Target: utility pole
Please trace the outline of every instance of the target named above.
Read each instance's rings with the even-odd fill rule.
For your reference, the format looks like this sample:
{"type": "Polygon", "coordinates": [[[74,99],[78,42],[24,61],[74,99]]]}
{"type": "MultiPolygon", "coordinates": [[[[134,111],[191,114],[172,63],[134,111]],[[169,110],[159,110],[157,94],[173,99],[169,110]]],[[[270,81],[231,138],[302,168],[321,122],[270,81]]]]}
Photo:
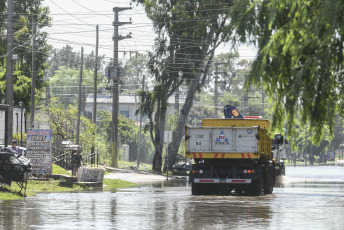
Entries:
{"type": "MultiPolygon", "coordinates": [[[[99,38],[99,25],[97,25],[96,28],[96,43],[95,60],[94,78],[94,92],[93,109],[93,114],[92,121],[95,126],[96,126],[96,121],[97,103],[97,76],[98,60],[98,56],[99,38]]],[[[92,145],[91,152],[92,153],[96,152],[95,151],[95,143],[96,133],[95,130],[93,134],[94,138],[94,141],[92,145]]]]}
{"type": "MultiPolygon", "coordinates": [[[[46,108],[50,103],[50,84],[47,84],[46,91],[46,108]]],[[[50,78],[47,78],[47,80],[48,82],[50,78]]]]}
{"type": "Polygon", "coordinates": [[[35,96],[36,78],[37,73],[36,68],[36,53],[35,48],[36,26],[36,19],[37,18],[33,17],[32,22],[32,77],[31,96],[31,104],[30,117],[31,127],[34,127],[34,123],[35,105],[35,96]]]}
{"type": "Polygon", "coordinates": [[[80,122],[81,110],[81,106],[82,88],[82,84],[83,66],[83,58],[84,60],[83,53],[83,47],[81,47],[81,64],[80,69],[79,84],[78,101],[78,109],[77,126],[76,143],[78,145],[79,145],[80,133],[80,122]]]}
{"type": "Polygon", "coordinates": [[[265,114],[264,107],[264,95],[265,97],[264,92],[264,90],[263,87],[261,93],[262,91],[262,118],[264,118],[264,112],[265,114]]]}
{"type": "Polygon", "coordinates": [[[179,116],[179,99],[180,91],[179,86],[178,86],[175,92],[175,112],[177,116],[178,118],[179,116]]]}
{"type": "Polygon", "coordinates": [[[305,141],[304,154],[305,166],[307,166],[307,162],[308,156],[307,158],[308,153],[307,148],[308,150],[308,134],[307,136],[308,123],[306,123],[305,137],[305,141]]]}
{"type": "Polygon", "coordinates": [[[218,99],[217,90],[218,92],[218,83],[221,83],[221,81],[218,81],[218,74],[224,74],[222,73],[226,74],[226,72],[221,71],[220,73],[218,70],[218,66],[223,64],[227,64],[222,62],[223,63],[214,63],[215,67],[215,73],[214,73],[215,75],[214,80],[215,78],[214,94],[214,118],[215,118],[219,117],[217,115],[218,99]]]}
{"type": "Polygon", "coordinates": [[[13,0],[8,0],[8,4],[7,31],[7,38],[6,61],[6,104],[9,105],[9,109],[5,112],[5,146],[12,142],[13,132],[13,99],[14,101],[13,84],[14,80],[13,79],[13,64],[12,60],[13,52],[13,23],[14,7],[13,0]]]}
{"type": "Polygon", "coordinates": [[[113,162],[112,160],[113,167],[118,167],[118,113],[119,105],[118,107],[119,97],[119,89],[118,91],[120,75],[121,74],[119,66],[118,53],[118,41],[127,38],[131,38],[130,34],[125,37],[119,35],[118,31],[118,27],[127,24],[131,24],[131,22],[119,22],[119,12],[126,10],[133,9],[130,7],[113,7],[114,16],[114,20],[113,24],[114,28],[114,34],[113,39],[114,43],[113,64],[113,70],[117,73],[113,74],[116,76],[113,79],[113,88],[112,115],[112,156],[113,162]]]}
{"type": "MultiPolygon", "coordinates": [[[[141,146],[142,132],[141,134],[142,130],[142,115],[140,112],[140,121],[139,125],[138,142],[138,146],[137,163],[137,169],[139,168],[140,160],[141,146]]],[[[143,74],[142,85],[142,91],[144,91],[145,76],[143,74]]]]}

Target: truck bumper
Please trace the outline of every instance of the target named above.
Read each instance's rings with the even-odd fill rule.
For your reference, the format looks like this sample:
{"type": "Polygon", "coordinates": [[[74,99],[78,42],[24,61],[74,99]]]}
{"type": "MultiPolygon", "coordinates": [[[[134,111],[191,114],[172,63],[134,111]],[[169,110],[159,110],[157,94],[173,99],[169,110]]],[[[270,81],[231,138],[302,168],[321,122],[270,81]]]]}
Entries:
{"type": "Polygon", "coordinates": [[[251,184],[252,180],[250,179],[226,179],[208,178],[194,178],[193,181],[195,183],[219,183],[236,184],[251,184]]]}

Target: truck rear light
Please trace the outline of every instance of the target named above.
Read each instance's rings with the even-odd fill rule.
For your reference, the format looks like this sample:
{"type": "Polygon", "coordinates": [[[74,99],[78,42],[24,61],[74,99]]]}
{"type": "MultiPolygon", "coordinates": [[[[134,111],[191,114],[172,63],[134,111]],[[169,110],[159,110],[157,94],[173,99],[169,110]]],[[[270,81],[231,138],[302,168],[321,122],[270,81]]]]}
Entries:
{"type": "Polygon", "coordinates": [[[192,173],[195,174],[202,174],[203,172],[203,170],[192,170],[192,173]]]}
{"type": "Polygon", "coordinates": [[[250,174],[253,173],[251,174],[255,173],[255,170],[246,170],[242,171],[246,174],[246,173],[250,174]]]}

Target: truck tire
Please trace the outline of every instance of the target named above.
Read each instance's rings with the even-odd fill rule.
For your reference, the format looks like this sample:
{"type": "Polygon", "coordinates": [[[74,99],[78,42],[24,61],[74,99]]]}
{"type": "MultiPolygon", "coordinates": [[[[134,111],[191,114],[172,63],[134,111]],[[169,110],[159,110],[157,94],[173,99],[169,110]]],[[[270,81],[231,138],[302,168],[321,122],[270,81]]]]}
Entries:
{"type": "Polygon", "coordinates": [[[266,165],[266,170],[265,170],[263,182],[264,186],[264,194],[272,194],[274,183],[274,165],[271,163],[270,163],[266,165]]]}
{"type": "Polygon", "coordinates": [[[285,165],[284,162],[281,166],[282,170],[281,168],[281,175],[285,176],[285,165]]]}
{"type": "Polygon", "coordinates": [[[192,182],[191,187],[192,195],[199,195],[199,184],[192,182]]]}
{"type": "Polygon", "coordinates": [[[262,195],[263,185],[263,179],[261,176],[259,179],[252,181],[252,183],[250,187],[251,187],[249,191],[249,195],[254,196],[260,196],[262,195]]]}

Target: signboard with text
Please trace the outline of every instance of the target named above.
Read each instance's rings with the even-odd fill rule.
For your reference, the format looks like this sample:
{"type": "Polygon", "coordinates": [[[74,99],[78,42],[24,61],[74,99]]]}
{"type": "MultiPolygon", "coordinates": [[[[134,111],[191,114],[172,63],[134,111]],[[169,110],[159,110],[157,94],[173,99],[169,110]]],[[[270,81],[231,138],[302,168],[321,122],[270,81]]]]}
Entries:
{"type": "Polygon", "coordinates": [[[52,163],[51,140],[51,130],[45,129],[47,130],[32,129],[27,131],[27,158],[29,158],[32,165],[32,174],[41,175],[52,174],[52,163]]]}
{"type": "Polygon", "coordinates": [[[103,183],[104,176],[105,170],[101,168],[100,168],[81,167],[80,167],[77,172],[78,183],[79,182],[94,182],[103,183]]]}

